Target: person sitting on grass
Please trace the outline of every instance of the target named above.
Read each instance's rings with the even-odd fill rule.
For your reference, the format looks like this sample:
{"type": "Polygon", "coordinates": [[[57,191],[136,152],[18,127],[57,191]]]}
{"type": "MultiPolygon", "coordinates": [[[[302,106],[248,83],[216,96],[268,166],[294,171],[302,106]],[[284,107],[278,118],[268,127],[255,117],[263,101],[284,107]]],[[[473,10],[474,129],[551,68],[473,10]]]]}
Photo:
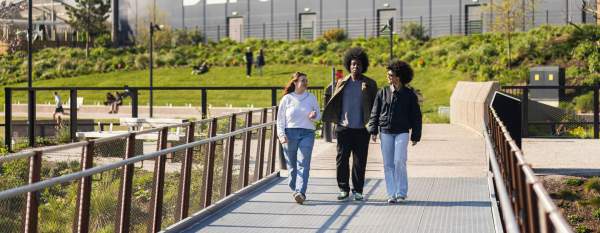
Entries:
{"type": "Polygon", "coordinates": [[[205,62],[204,62],[199,66],[193,66],[192,69],[192,75],[198,75],[206,73],[209,71],[209,67],[211,67],[205,62]]]}

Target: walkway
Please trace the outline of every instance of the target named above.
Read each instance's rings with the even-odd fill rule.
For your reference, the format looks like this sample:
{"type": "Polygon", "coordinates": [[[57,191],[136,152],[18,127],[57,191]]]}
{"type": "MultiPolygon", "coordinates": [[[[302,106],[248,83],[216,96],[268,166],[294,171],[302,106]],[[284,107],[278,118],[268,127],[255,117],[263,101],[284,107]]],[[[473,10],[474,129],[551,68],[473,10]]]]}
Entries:
{"type": "Polygon", "coordinates": [[[320,141],[316,145],[310,182],[305,205],[293,203],[285,178],[278,178],[260,188],[191,227],[187,232],[380,232],[495,232],[490,195],[487,181],[483,139],[476,134],[459,126],[447,125],[425,125],[423,141],[417,146],[409,148],[409,200],[399,205],[387,205],[386,199],[381,157],[378,143],[371,143],[365,192],[366,202],[339,202],[334,199],[338,191],[335,179],[335,144],[320,141]]]}

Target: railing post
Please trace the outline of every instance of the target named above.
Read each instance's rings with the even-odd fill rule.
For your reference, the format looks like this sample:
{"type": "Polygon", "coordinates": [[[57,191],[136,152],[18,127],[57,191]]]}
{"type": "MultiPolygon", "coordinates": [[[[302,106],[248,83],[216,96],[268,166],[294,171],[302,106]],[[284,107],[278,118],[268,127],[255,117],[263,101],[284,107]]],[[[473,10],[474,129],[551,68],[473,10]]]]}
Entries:
{"type": "MultiPolygon", "coordinates": [[[[74,232],[84,233],[89,232],[90,208],[90,203],[92,188],[92,176],[88,176],[80,179],[79,183],[77,199],[76,214],[76,218],[75,225],[73,231],[74,232]]],[[[81,166],[81,170],[85,170],[89,169],[93,167],[93,161],[94,141],[89,141],[85,148],[85,152],[82,154],[80,162],[81,166]]]]}
{"type": "Polygon", "coordinates": [[[535,182],[526,181],[525,191],[527,206],[526,205],[528,215],[527,218],[528,232],[540,232],[539,217],[539,210],[537,207],[538,200],[537,197],[534,192],[533,186],[535,182]]]}
{"type": "MultiPolygon", "coordinates": [[[[256,156],[254,175],[254,180],[256,181],[260,180],[263,176],[264,160],[265,145],[266,133],[266,127],[264,127],[260,129],[258,137],[257,155],[256,156]]],[[[268,114],[267,108],[264,108],[261,113],[261,124],[263,124],[267,123],[267,112],[268,114]]]]}
{"type": "MultiPolygon", "coordinates": [[[[165,171],[166,155],[164,154],[156,158],[155,161],[154,172],[152,200],[151,199],[152,207],[152,221],[151,232],[158,232],[161,230],[162,216],[163,203],[164,183],[165,171]]],[[[168,127],[163,127],[160,132],[159,137],[159,151],[166,149],[167,145],[168,127]]]]}
{"type": "MultiPolygon", "coordinates": [[[[212,197],[214,170],[214,164],[215,156],[216,142],[210,142],[208,145],[208,152],[205,158],[205,167],[204,165],[205,171],[204,177],[205,179],[203,185],[204,200],[202,203],[202,207],[205,208],[211,205],[212,201],[212,197]]],[[[209,129],[209,138],[212,138],[216,136],[217,123],[217,118],[213,118],[210,124],[209,129]]]]}
{"type": "Polygon", "coordinates": [[[290,21],[286,22],[287,34],[287,41],[291,40],[290,39],[290,27],[289,22],[290,21]]]}
{"type": "MultiPolygon", "coordinates": [[[[235,136],[232,136],[227,139],[227,144],[224,156],[223,169],[223,177],[221,197],[223,198],[227,196],[231,193],[232,173],[232,167],[234,155],[235,136]]],[[[229,128],[229,132],[233,132],[236,128],[237,115],[234,113],[230,115],[229,128]]]]}
{"type": "MultiPolygon", "coordinates": [[[[25,212],[23,228],[23,232],[32,233],[38,232],[38,213],[39,203],[38,196],[39,192],[37,191],[27,192],[26,203],[26,208],[25,212]]],[[[29,158],[29,167],[28,184],[32,184],[38,182],[40,178],[42,158],[42,151],[35,151],[35,154],[29,158]]]]}
{"type": "Polygon", "coordinates": [[[138,116],[138,93],[139,93],[137,88],[132,88],[130,89],[131,93],[131,113],[132,118],[137,118],[138,116]]]}
{"type": "Polygon", "coordinates": [[[208,115],[207,104],[207,90],[206,88],[202,88],[201,91],[201,96],[202,94],[201,101],[201,107],[202,119],[206,119],[208,115]]]}
{"type": "MultiPolygon", "coordinates": [[[[179,221],[187,217],[189,213],[189,203],[191,188],[190,190],[191,180],[191,176],[193,157],[193,148],[188,148],[185,152],[184,160],[182,164],[181,173],[182,174],[180,180],[179,193],[177,205],[177,215],[176,220],[179,221]]],[[[195,127],[195,122],[191,122],[187,129],[186,138],[186,144],[192,143],[194,139],[195,127]]]]}
{"type": "Polygon", "coordinates": [[[34,147],[35,145],[35,132],[36,110],[36,93],[35,89],[29,87],[28,92],[28,133],[29,147],[34,147]]]}
{"type": "Polygon", "coordinates": [[[594,138],[598,140],[600,132],[600,84],[596,84],[594,87],[594,95],[593,99],[594,109],[594,138]]]}
{"type": "MultiPolygon", "coordinates": [[[[134,168],[134,164],[124,165],[122,172],[122,177],[120,187],[119,205],[118,209],[119,213],[115,227],[115,232],[120,233],[125,233],[129,232],[130,214],[131,207],[132,185],[134,168]]],[[[135,133],[130,133],[127,139],[127,143],[126,152],[124,156],[124,160],[135,156],[135,140],[136,136],[135,133]]]]}
{"type": "MultiPolygon", "coordinates": [[[[249,167],[250,154],[251,142],[252,133],[251,131],[247,131],[244,136],[244,139],[242,147],[242,155],[240,171],[239,179],[240,177],[239,185],[239,189],[243,188],[244,187],[248,185],[249,167]]],[[[247,128],[252,126],[252,111],[249,111],[246,113],[245,126],[247,128]]]]}
{"type": "Polygon", "coordinates": [[[450,14],[449,21],[450,36],[451,35],[453,35],[453,18],[452,14],[450,14]]]}
{"type": "MultiPolygon", "coordinates": [[[[271,131],[271,135],[269,147],[269,151],[267,159],[268,161],[267,174],[272,174],[275,170],[275,155],[277,151],[278,140],[277,135],[277,128],[276,124],[273,124],[272,127],[271,131]]],[[[276,121],[277,110],[277,106],[275,106],[271,108],[271,118],[272,122],[276,121]]]]}
{"type": "Polygon", "coordinates": [[[5,126],[4,133],[5,145],[8,151],[12,151],[12,126],[11,128],[12,120],[12,89],[10,88],[5,88],[5,126]]]}
{"type": "Polygon", "coordinates": [[[77,105],[77,91],[75,88],[71,88],[73,89],[70,89],[70,128],[69,126],[70,132],[70,138],[72,142],[75,141],[76,137],[77,127],[77,110],[78,112],[77,105]]]}
{"type": "Polygon", "coordinates": [[[220,25],[217,25],[217,42],[221,41],[220,40],[220,34],[221,30],[220,29],[220,25]]]}
{"type": "Polygon", "coordinates": [[[276,88],[272,88],[271,91],[271,106],[277,106],[277,90],[276,88]]]}
{"type": "Polygon", "coordinates": [[[524,138],[528,136],[528,96],[529,90],[527,86],[525,86],[523,90],[523,93],[521,101],[521,112],[522,110],[521,117],[521,128],[522,132],[521,133],[521,137],[524,138]]]}

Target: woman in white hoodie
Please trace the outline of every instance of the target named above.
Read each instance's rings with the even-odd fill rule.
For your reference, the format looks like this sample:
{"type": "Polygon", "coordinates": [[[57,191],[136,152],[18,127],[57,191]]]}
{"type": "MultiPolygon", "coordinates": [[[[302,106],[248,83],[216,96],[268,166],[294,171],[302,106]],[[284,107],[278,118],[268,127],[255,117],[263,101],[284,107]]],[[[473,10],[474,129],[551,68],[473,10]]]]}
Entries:
{"type": "Polygon", "coordinates": [[[302,204],[306,198],[306,191],[310,168],[310,163],[315,137],[315,121],[319,120],[321,116],[319,106],[316,97],[312,94],[306,91],[308,83],[307,75],[296,71],[284,89],[284,95],[280,102],[277,117],[277,130],[279,140],[283,147],[288,169],[289,186],[293,193],[293,198],[297,203],[302,204]]]}

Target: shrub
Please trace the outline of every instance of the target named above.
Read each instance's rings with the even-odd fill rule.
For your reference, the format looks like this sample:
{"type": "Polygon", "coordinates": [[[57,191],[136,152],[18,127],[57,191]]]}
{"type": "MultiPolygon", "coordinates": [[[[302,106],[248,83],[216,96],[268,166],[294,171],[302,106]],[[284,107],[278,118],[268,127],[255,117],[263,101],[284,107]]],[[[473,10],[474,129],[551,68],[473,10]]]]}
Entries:
{"type": "Polygon", "coordinates": [[[587,193],[595,192],[596,194],[600,193],[600,178],[598,177],[593,177],[595,178],[591,178],[586,181],[583,186],[584,186],[584,191],[587,193]]]}
{"type": "Polygon", "coordinates": [[[594,106],[593,95],[593,91],[591,91],[587,93],[579,96],[574,99],[575,105],[575,109],[581,112],[587,112],[592,111],[594,106]]]}
{"type": "Polygon", "coordinates": [[[584,182],[584,180],[583,179],[575,178],[571,178],[564,180],[564,184],[571,186],[578,186],[583,184],[584,182]]]}
{"type": "Polygon", "coordinates": [[[584,221],[584,218],[575,214],[571,215],[568,215],[567,218],[570,224],[574,225],[576,224],[584,221]]]}
{"type": "Polygon", "coordinates": [[[600,220],[600,208],[597,209],[592,212],[592,216],[597,220],[600,220]]]}
{"type": "Polygon", "coordinates": [[[334,28],[336,29],[331,29],[324,32],[322,38],[329,42],[334,42],[332,41],[339,42],[347,39],[347,35],[343,29],[339,28],[334,28]]]}
{"type": "Polygon", "coordinates": [[[403,38],[413,40],[425,41],[429,40],[428,34],[427,36],[426,33],[426,29],[422,26],[418,24],[414,23],[409,23],[402,26],[402,34],[401,34],[403,38]]]}
{"type": "Polygon", "coordinates": [[[112,47],[112,39],[110,34],[103,34],[96,38],[95,37],[94,46],[96,47],[100,47],[107,48],[112,47]]]}
{"type": "Polygon", "coordinates": [[[587,226],[583,225],[579,225],[575,228],[575,232],[578,233],[590,233],[592,232],[587,226]]]}

